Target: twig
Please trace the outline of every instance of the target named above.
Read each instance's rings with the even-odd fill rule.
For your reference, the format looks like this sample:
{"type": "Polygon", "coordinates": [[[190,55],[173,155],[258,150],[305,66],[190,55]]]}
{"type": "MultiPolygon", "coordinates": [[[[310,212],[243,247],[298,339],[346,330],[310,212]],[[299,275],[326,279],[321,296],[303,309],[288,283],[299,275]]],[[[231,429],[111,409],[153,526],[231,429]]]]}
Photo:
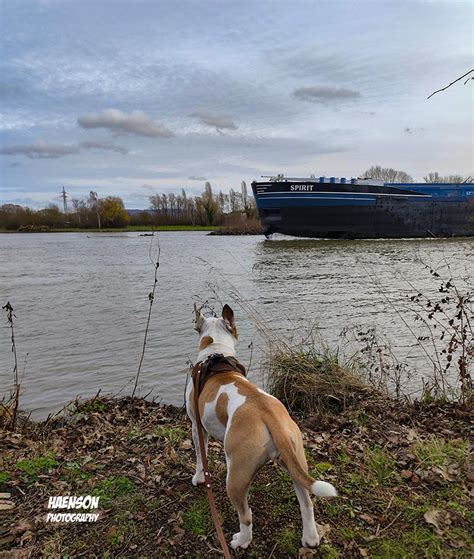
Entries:
{"type": "Polygon", "coordinates": [[[20,388],[18,376],[18,363],[14,331],[14,320],[13,320],[16,316],[13,311],[13,307],[11,305],[9,301],[2,308],[6,313],[8,322],[11,329],[11,336],[12,350],[14,357],[13,377],[14,379],[13,408],[12,416],[11,425],[12,430],[15,430],[16,425],[17,415],[19,404],[19,398],[20,388]]]}
{"type": "MultiPolygon", "coordinates": [[[[459,77],[455,80],[446,86],[442,88],[435,91],[428,96],[427,99],[429,99],[434,95],[447,89],[453,85],[455,83],[461,80],[467,76],[471,73],[474,72],[474,69],[471,69],[463,75],[459,77]]],[[[469,80],[469,79],[465,81],[465,85],[469,80]]],[[[473,79],[474,79],[474,78],[470,78],[473,79]]]]}
{"type": "Polygon", "coordinates": [[[252,340],[248,346],[251,352],[250,355],[249,363],[247,369],[247,375],[249,372],[251,367],[253,354],[253,342],[252,340]]]}
{"type": "Polygon", "coordinates": [[[378,535],[387,530],[394,524],[397,519],[401,516],[402,512],[399,512],[392,520],[388,525],[379,530],[378,535]]]}
{"type": "Polygon", "coordinates": [[[150,260],[154,267],[154,282],[152,291],[148,294],[149,304],[149,308],[148,315],[144,337],[141,356],[136,376],[133,390],[131,396],[134,398],[137,387],[145,352],[150,321],[151,317],[152,309],[155,298],[155,292],[158,280],[157,276],[159,265],[160,253],[161,249],[159,241],[158,232],[157,235],[157,251],[156,258],[154,261],[151,254],[153,245],[154,235],[151,239],[149,254],[150,260]]]}

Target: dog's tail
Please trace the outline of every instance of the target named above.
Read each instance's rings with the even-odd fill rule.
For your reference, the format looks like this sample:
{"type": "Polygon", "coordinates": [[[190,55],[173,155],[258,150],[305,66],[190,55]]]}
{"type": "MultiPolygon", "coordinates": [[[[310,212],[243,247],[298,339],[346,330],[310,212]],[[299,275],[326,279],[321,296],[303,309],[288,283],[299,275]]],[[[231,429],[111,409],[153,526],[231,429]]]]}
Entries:
{"type": "Polygon", "coordinates": [[[337,496],[337,492],[334,486],[327,482],[321,481],[317,481],[308,474],[306,467],[306,463],[302,464],[298,457],[294,446],[289,434],[277,421],[273,421],[266,417],[265,423],[271,435],[275,445],[280,455],[281,460],[285,465],[294,481],[305,488],[314,495],[322,497],[333,497],[337,496]]]}

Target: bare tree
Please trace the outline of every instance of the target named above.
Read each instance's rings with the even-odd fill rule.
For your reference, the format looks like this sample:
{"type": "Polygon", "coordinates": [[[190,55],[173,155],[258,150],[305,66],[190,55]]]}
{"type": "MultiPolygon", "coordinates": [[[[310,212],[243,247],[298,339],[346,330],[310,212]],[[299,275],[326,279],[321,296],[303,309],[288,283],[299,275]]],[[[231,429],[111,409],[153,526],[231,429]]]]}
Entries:
{"type": "Polygon", "coordinates": [[[363,175],[364,178],[370,178],[383,180],[388,183],[397,183],[395,182],[408,183],[413,182],[413,178],[407,173],[403,171],[399,171],[392,168],[383,168],[379,165],[371,167],[364,172],[363,175]]]}
{"type": "Polygon", "coordinates": [[[440,176],[438,172],[430,172],[424,179],[426,183],[447,183],[460,184],[465,182],[466,178],[461,175],[456,174],[444,176],[440,176]]]}

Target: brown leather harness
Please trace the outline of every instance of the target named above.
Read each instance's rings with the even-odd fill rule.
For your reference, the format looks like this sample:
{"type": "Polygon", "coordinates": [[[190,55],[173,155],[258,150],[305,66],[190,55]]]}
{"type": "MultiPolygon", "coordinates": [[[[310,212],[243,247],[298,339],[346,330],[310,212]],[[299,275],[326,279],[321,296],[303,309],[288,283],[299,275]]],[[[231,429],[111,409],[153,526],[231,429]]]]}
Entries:
{"type": "Polygon", "coordinates": [[[201,458],[204,471],[204,475],[207,494],[212,516],[216,530],[224,555],[225,559],[231,559],[230,552],[226,542],[211,485],[211,475],[209,470],[203,434],[203,428],[199,411],[199,397],[203,389],[206,382],[212,377],[218,374],[229,372],[236,372],[246,376],[246,372],[245,368],[236,358],[219,354],[211,354],[205,361],[196,363],[192,371],[192,375],[194,394],[194,407],[196,423],[198,434],[201,458]]]}

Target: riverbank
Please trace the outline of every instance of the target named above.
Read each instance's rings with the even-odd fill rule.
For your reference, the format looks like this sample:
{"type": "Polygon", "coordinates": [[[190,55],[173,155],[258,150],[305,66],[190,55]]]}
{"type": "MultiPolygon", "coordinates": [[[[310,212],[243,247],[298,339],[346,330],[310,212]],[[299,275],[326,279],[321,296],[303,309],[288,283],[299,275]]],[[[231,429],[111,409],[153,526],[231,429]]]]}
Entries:
{"type": "MultiPolygon", "coordinates": [[[[2,527],[0,534],[0,557],[219,557],[218,546],[203,487],[195,488],[190,484],[195,462],[189,422],[181,409],[140,399],[95,399],[71,405],[63,414],[41,424],[20,420],[16,432],[0,431],[0,480],[2,527]],[[54,524],[45,522],[48,497],[58,495],[99,495],[100,519],[95,523],[54,524]]],[[[334,483],[340,496],[333,500],[315,499],[315,515],[323,538],[319,550],[300,549],[301,521],[292,483],[283,469],[268,463],[258,474],[251,487],[250,502],[254,516],[254,539],[249,549],[233,554],[238,557],[273,558],[305,557],[338,558],[471,558],[473,547],[471,528],[474,516],[468,505],[474,477],[468,463],[469,431],[473,411],[458,404],[409,404],[385,398],[361,400],[338,412],[325,412],[298,420],[303,432],[311,475],[334,483]]],[[[217,502],[228,541],[238,528],[237,517],[225,493],[225,466],[222,444],[213,440],[209,448],[217,502]]]]}
{"type": "Polygon", "coordinates": [[[30,231],[8,230],[5,228],[0,228],[0,233],[38,232],[59,233],[68,233],[72,232],[76,233],[109,233],[132,232],[170,231],[215,231],[220,229],[220,226],[203,226],[181,225],[164,225],[160,226],[129,226],[121,228],[57,228],[52,228],[47,231],[30,231]]]}

